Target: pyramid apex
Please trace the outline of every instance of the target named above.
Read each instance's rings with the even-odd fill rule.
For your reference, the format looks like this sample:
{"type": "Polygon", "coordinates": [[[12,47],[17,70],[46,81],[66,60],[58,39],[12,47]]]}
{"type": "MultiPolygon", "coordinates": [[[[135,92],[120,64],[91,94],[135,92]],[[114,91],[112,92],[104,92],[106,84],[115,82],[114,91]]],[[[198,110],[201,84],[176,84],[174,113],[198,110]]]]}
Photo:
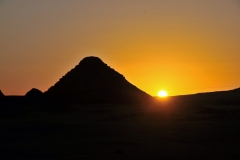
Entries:
{"type": "Polygon", "coordinates": [[[81,60],[78,65],[86,69],[95,69],[100,68],[104,66],[106,66],[108,65],[104,63],[99,57],[89,56],[90,57],[86,57],[81,60]]]}
{"type": "Polygon", "coordinates": [[[97,59],[102,60],[98,57],[94,56],[88,56],[82,59],[97,59]]]}
{"type": "Polygon", "coordinates": [[[80,63],[83,62],[93,62],[91,63],[98,62],[104,62],[98,57],[93,56],[89,56],[84,58],[80,61],[80,63]]]}

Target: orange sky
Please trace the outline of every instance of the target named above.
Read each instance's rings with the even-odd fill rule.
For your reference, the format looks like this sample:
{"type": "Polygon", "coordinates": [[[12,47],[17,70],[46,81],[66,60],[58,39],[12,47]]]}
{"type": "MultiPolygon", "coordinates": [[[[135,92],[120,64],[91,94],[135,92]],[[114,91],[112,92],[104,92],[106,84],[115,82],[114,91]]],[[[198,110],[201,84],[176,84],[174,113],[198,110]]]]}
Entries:
{"type": "Polygon", "coordinates": [[[69,70],[77,65],[81,59],[87,56],[97,56],[110,66],[125,76],[127,80],[148,93],[155,96],[160,89],[166,89],[170,95],[176,95],[221,90],[226,90],[240,87],[240,4],[240,0],[199,0],[195,1],[189,0],[131,0],[127,1],[117,0],[104,0],[98,1],[76,0],[69,1],[65,0],[43,0],[39,1],[25,0],[2,0],[0,4],[0,88],[5,95],[23,95],[33,87],[45,91],[69,70]]]}

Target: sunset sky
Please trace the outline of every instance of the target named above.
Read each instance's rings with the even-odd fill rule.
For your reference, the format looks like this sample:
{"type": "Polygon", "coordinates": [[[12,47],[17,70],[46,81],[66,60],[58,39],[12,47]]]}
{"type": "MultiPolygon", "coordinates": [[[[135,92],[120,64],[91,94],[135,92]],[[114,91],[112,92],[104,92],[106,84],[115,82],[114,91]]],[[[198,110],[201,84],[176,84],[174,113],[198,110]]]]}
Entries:
{"type": "Polygon", "coordinates": [[[45,91],[54,84],[68,71],[77,65],[81,59],[87,56],[96,56],[120,73],[130,82],[151,95],[156,96],[159,90],[164,89],[168,91],[170,95],[178,95],[232,89],[240,87],[240,0],[234,0],[0,0],[0,89],[6,95],[23,95],[33,87],[45,91]]]}

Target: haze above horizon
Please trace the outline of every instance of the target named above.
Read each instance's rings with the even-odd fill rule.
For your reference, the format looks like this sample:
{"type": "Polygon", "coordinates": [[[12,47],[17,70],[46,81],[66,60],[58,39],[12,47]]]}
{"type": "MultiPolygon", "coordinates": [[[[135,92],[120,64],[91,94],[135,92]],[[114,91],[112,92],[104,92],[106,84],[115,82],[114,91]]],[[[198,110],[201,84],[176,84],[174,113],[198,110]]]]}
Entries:
{"type": "Polygon", "coordinates": [[[169,96],[231,89],[240,87],[240,67],[239,63],[240,57],[240,1],[236,0],[201,0],[197,1],[187,0],[171,0],[167,1],[161,0],[133,0],[127,1],[113,0],[91,1],[44,0],[40,1],[24,0],[2,0],[0,5],[0,89],[6,95],[23,95],[33,87],[45,91],[82,60],[85,56],[97,56],[112,68],[125,76],[128,81],[152,96],[156,96],[159,90],[163,89],[168,91],[169,96]]]}

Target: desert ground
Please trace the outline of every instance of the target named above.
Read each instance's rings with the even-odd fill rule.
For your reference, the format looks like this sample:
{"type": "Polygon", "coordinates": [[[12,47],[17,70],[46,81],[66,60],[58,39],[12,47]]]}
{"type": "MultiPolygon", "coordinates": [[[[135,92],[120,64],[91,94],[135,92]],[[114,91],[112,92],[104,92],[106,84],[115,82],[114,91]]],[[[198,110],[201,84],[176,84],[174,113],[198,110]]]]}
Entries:
{"type": "Polygon", "coordinates": [[[174,107],[167,102],[163,102],[157,105],[151,106],[100,104],[44,104],[38,103],[18,104],[10,103],[2,104],[1,111],[0,127],[1,151],[1,159],[104,159],[188,159],[240,159],[240,111],[239,106],[231,105],[199,107],[186,108],[174,107]]]}

